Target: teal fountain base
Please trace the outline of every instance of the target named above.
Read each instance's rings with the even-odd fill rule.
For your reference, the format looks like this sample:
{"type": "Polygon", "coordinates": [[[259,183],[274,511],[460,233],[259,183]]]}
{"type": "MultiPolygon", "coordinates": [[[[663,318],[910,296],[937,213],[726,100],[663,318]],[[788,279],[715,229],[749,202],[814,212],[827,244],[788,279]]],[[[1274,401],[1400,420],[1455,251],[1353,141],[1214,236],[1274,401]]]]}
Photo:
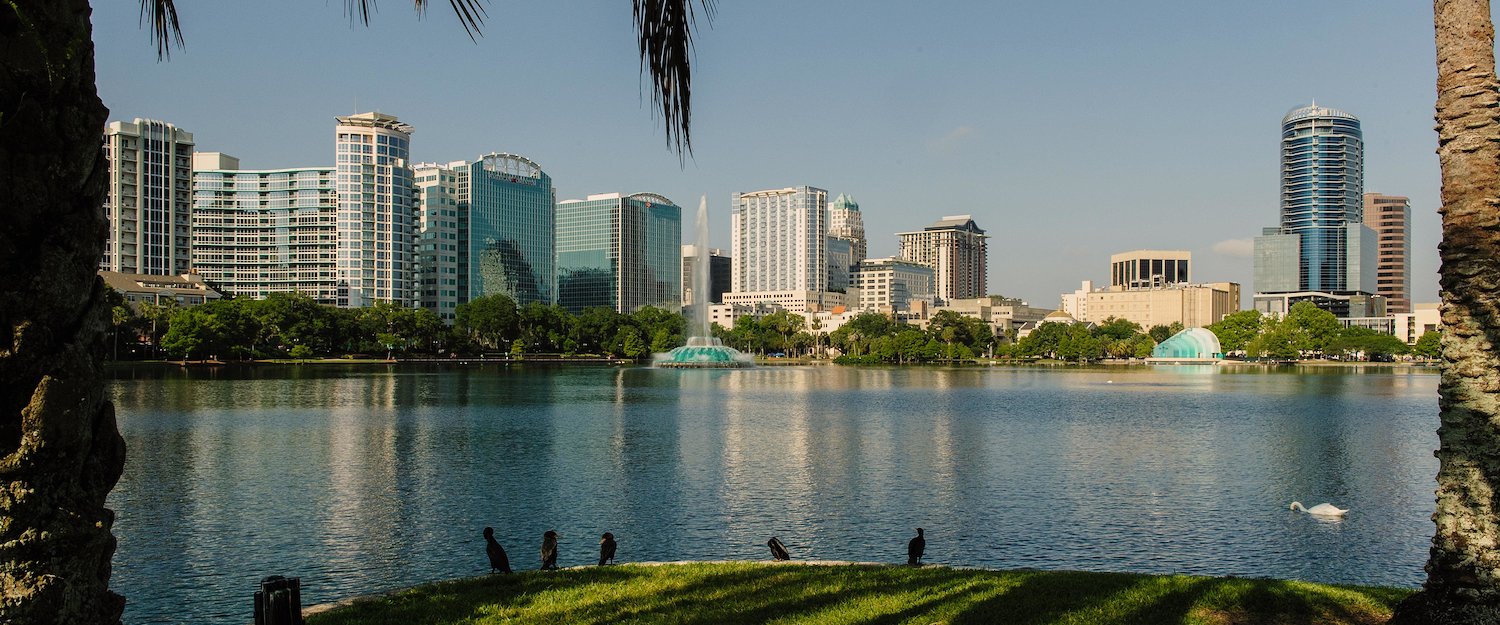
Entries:
{"type": "Polygon", "coordinates": [[[676,348],[667,353],[656,354],[654,358],[654,366],[664,368],[742,368],[754,366],[753,358],[734,349],[723,345],[718,339],[706,337],[692,337],[685,346],[676,348]]]}

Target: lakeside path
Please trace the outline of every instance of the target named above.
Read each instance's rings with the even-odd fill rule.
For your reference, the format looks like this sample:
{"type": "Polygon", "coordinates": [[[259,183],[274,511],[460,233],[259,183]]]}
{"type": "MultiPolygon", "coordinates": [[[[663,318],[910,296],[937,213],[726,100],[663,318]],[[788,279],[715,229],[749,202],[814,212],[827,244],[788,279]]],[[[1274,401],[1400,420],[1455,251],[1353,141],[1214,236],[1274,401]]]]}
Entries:
{"type": "Polygon", "coordinates": [[[1394,605],[1414,591],[1407,589],[1329,585],[1287,580],[1062,571],[1002,570],[838,562],[679,562],[631,564],[479,576],[436,583],[307,608],[309,625],[388,625],[536,623],[697,623],[727,625],[773,622],[814,624],[895,623],[1142,624],[1184,623],[1205,625],[1274,623],[1373,624],[1387,621],[1394,605]]]}

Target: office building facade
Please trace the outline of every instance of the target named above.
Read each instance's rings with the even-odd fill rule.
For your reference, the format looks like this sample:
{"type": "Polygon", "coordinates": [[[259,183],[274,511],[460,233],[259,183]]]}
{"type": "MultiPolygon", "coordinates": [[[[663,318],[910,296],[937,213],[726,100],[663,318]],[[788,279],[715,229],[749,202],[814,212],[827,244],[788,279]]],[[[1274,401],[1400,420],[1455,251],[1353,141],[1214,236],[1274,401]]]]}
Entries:
{"type": "Polygon", "coordinates": [[[711,304],[722,303],[723,294],[732,290],[732,259],[720,248],[707,248],[692,244],[684,244],[682,248],[682,306],[694,304],[695,296],[692,292],[693,286],[693,275],[696,259],[700,253],[708,255],[708,268],[709,272],[707,302],[711,304]]]}
{"type": "Polygon", "coordinates": [[[1173,250],[1138,250],[1111,255],[1110,262],[1111,287],[1118,289],[1159,288],[1176,284],[1190,282],[1191,253],[1187,251],[1173,250]]]}
{"type": "Polygon", "coordinates": [[[332,166],[267,170],[239,170],[237,159],[218,153],[199,153],[195,154],[192,212],[192,265],[195,271],[230,296],[261,299],[272,293],[301,293],[322,304],[334,305],[338,302],[336,173],[332,166]]]}
{"type": "Polygon", "coordinates": [[[413,176],[409,161],[412,127],[394,116],[371,112],[336,118],[337,251],[338,305],[344,307],[366,307],[382,300],[409,306],[413,301],[411,273],[415,260],[412,254],[414,201],[413,176]]]}
{"type": "Polygon", "coordinates": [[[920,231],[899,233],[899,257],[905,260],[930,266],[936,271],[936,296],[942,301],[982,297],[987,294],[987,235],[973,220],[970,215],[946,216],[920,231]]]}
{"type": "Polygon", "coordinates": [[[1364,206],[1364,224],[1374,231],[1376,242],[1376,293],[1386,298],[1388,313],[1410,313],[1412,309],[1410,285],[1410,235],[1411,213],[1409,197],[1367,193],[1363,196],[1364,206]]]}
{"type": "Polygon", "coordinates": [[[681,208],[663,196],[647,193],[629,194],[609,193],[590,195],[585,199],[558,202],[556,212],[557,288],[559,304],[575,314],[589,307],[601,306],[626,314],[648,306],[677,310],[682,300],[683,271],[681,233],[682,223],[681,208]]]}
{"type": "Polygon", "coordinates": [[[901,259],[896,257],[866,259],[860,262],[852,279],[859,296],[859,309],[883,312],[907,312],[920,303],[933,304],[935,299],[936,272],[931,266],[901,259]]]}
{"type": "Polygon", "coordinates": [[[556,303],[555,244],[555,193],[550,176],[537,164],[524,156],[506,153],[490,153],[472,161],[456,161],[445,165],[424,163],[419,165],[417,232],[417,280],[422,286],[417,302],[450,321],[458,305],[486,295],[505,294],[521,306],[534,302],[549,305],[556,303]]]}
{"type": "Polygon", "coordinates": [[[108,220],[108,235],[99,268],[106,271],[148,275],[178,275],[191,269],[191,204],[193,135],[166,122],[136,118],[133,122],[111,122],[104,131],[104,154],[110,171],[103,210],[108,220]]]}

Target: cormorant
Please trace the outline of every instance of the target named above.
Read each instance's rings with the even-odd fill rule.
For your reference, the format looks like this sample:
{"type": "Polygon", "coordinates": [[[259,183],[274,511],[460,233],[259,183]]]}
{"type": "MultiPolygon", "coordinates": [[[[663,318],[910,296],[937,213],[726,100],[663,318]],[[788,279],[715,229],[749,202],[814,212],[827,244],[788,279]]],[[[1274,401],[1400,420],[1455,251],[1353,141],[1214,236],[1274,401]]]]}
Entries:
{"type": "Polygon", "coordinates": [[[918,535],[910,540],[908,544],[908,564],[914,566],[918,566],[925,550],[925,541],[923,528],[915,528],[918,535]]]}
{"type": "Polygon", "coordinates": [[[773,536],[767,543],[775,560],[782,561],[792,559],[784,544],[778,538],[773,536]]]}
{"type": "Polygon", "coordinates": [[[599,543],[600,547],[599,565],[603,566],[614,560],[616,551],[617,544],[612,533],[605,532],[602,537],[599,543]]]}
{"type": "Polygon", "coordinates": [[[556,569],[557,553],[557,544],[558,534],[553,530],[548,530],[544,534],[541,550],[541,570],[556,569]]]}
{"type": "Polygon", "coordinates": [[[507,554],[494,537],[494,530],[490,527],[483,528],[483,536],[486,541],[486,551],[491,567],[491,573],[498,572],[507,574],[512,573],[508,560],[507,554]]]}

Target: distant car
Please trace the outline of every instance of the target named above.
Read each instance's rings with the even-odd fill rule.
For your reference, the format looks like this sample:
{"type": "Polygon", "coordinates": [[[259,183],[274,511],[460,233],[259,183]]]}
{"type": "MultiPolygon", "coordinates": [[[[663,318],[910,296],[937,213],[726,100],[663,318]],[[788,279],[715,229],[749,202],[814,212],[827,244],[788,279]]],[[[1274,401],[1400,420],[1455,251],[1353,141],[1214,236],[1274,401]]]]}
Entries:
{"type": "Polygon", "coordinates": [[[776,352],[768,354],[768,356],[773,357],[784,357],[787,355],[783,352],[776,352]]]}

